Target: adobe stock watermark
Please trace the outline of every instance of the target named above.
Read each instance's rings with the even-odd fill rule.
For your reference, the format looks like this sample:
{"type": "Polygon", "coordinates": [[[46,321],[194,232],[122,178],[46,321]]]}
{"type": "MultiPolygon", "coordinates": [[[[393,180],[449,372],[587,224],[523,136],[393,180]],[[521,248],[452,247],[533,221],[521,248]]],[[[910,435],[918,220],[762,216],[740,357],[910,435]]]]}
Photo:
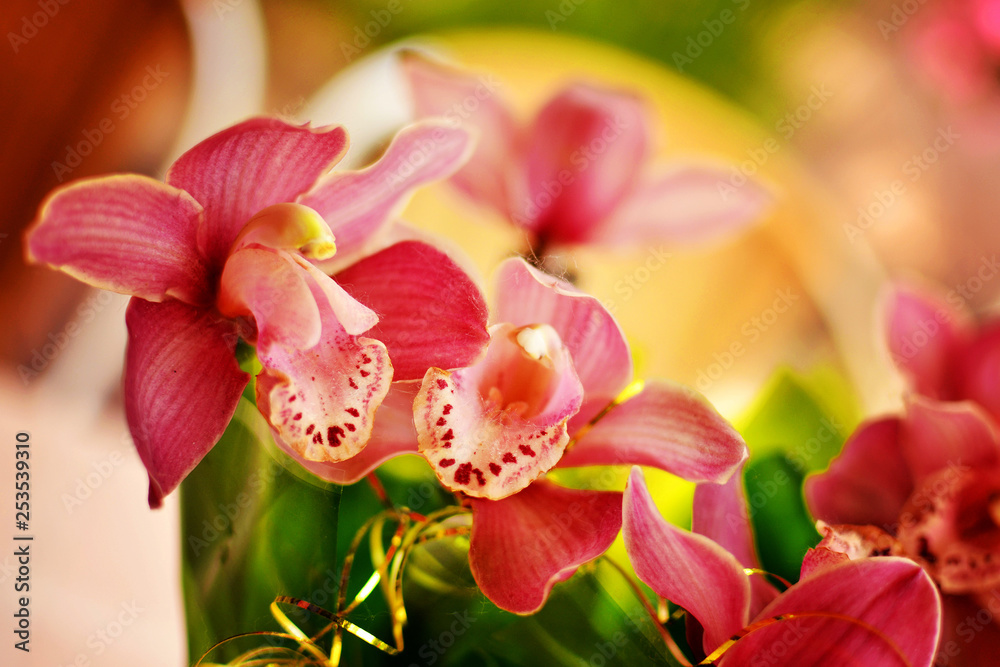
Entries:
{"type": "Polygon", "coordinates": [[[697,389],[704,393],[730,369],[740,357],[746,354],[749,345],[757,342],[785,313],[789,312],[800,299],[800,295],[789,287],[775,290],[775,297],[770,306],[757,315],[750,318],[743,323],[740,330],[743,340],[734,340],[725,351],[713,353],[713,362],[698,372],[696,380],[697,389]]]}
{"type": "Polygon", "coordinates": [[[136,601],[121,603],[119,611],[113,615],[111,619],[102,626],[87,636],[85,643],[90,652],[78,652],[72,662],[57,667],[89,667],[102,663],[91,659],[103,655],[136,621],[145,610],[143,607],[139,607],[136,601]]]}
{"type": "Polygon", "coordinates": [[[424,665],[428,666],[436,664],[455,643],[457,639],[466,633],[473,623],[479,619],[466,610],[461,612],[452,612],[454,619],[447,630],[443,631],[436,639],[431,639],[424,643],[417,651],[417,655],[422,659],[422,663],[411,663],[409,667],[420,667],[424,665]]]}
{"type": "Polygon", "coordinates": [[[7,37],[12,49],[15,54],[32,39],[53,19],[58,15],[64,5],[68,4],[70,0],[40,0],[37,4],[40,10],[22,17],[18,32],[8,32],[7,37]]]}
{"type": "Polygon", "coordinates": [[[887,19],[884,18],[877,21],[877,26],[884,40],[888,41],[892,35],[900,30],[919,10],[926,2],[926,0],[903,0],[892,5],[892,9],[887,19]]]}
{"type": "Polygon", "coordinates": [[[736,20],[738,15],[746,11],[750,4],[750,0],[731,0],[732,4],[736,6],[736,10],[728,8],[721,10],[716,18],[703,20],[702,25],[706,28],[693,36],[688,36],[684,52],[674,51],[671,58],[678,70],[683,73],[685,67],[691,64],[701,56],[722,34],[727,26],[733,24],[736,20]]]}
{"type": "MultiPolygon", "coordinates": [[[[729,196],[745,185],[783,146],[782,142],[773,136],[768,136],[759,146],[748,148],[745,152],[748,158],[732,166],[727,181],[720,181],[716,186],[722,201],[728,201],[729,196]]],[[[828,88],[827,83],[811,86],[809,96],[800,104],[787,112],[775,122],[774,128],[785,142],[792,139],[796,132],[806,125],[833,95],[833,91],[828,88]]]]}
{"type": "Polygon", "coordinates": [[[559,23],[565,22],[574,14],[578,7],[584,4],[587,0],[562,0],[556,8],[546,10],[544,14],[551,30],[555,31],[559,23]]]}
{"type": "Polygon", "coordinates": [[[75,510],[83,505],[112,475],[115,471],[125,460],[121,452],[113,450],[110,454],[96,462],[91,463],[91,471],[76,480],[71,493],[65,491],[61,496],[61,500],[68,514],[72,515],[75,510]]]}
{"type": "Polygon", "coordinates": [[[145,67],[145,74],[139,83],[130,90],[114,99],[110,105],[110,113],[92,127],[83,130],[81,139],[74,144],[65,146],[65,155],[61,161],[53,161],[51,165],[57,179],[61,183],[78,167],[83,163],[83,159],[88,156],[111,134],[117,129],[119,123],[127,119],[131,114],[165,78],[169,76],[168,72],[163,71],[160,65],[145,67]]]}
{"type": "Polygon", "coordinates": [[[358,56],[370,45],[372,40],[376,38],[386,29],[396,16],[403,11],[403,0],[388,0],[382,8],[371,9],[369,13],[372,19],[361,25],[355,25],[353,32],[353,38],[350,42],[342,40],[339,45],[345,60],[349,63],[358,56]]]}
{"type": "Polygon", "coordinates": [[[901,165],[900,169],[906,180],[899,178],[895,179],[886,187],[874,191],[868,203],[858,208],[856,222],[843,224],[843,229],[848,240],[853,243],[886,214],[907,191],[907,181],[914,183],[939,160],[940,156],[949,150],[961,136],[950,125],[945,128],[939,128],[935,137],[921,152],[915,153],[901,165]]]}

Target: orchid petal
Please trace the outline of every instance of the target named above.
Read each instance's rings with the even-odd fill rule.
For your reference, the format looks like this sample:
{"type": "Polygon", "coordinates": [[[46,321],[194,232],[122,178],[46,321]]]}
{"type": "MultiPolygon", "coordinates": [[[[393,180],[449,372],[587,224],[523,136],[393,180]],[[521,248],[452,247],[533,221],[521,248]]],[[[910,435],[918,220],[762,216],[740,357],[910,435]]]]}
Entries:
{"type": "Polygon", "coordinates": [[[369,334],[385,343],[393,363],[395,380],[420,380],[430,367],[449,369],[472,365],[481,355],[490,338],[486,326],[488,311],[483,295],[465,272],[443,252],[426,243],[412,241],[399,243],[356,263],[336,275],[336,279],[352,296],[379,313],[381,321],[369,334]]]}
{"type": "Polygon", "coordinates": [[[800,572],[800,579],[819,573],[847,562],[851,560],[849,556],[843,552],[833,550],[823,546],[816,546],[818,547],[808,549],[804,557],[800,572]]]}
{"type": "Polygon", "coordinates": [[[312,348],[319,341],[321,330],[320,312],[302,271],[289,253],[253,246],[234,252],[226,262],[220,281],[218,308],[223,315],[232,318],[252,315],[256,322],[258,334],[256,343],[264,348],[277,343],[300,349],[312,348]]]}
{"type": "Polygon", "coordinates": [[[507,177],[517,154],[518,129],[510,111],[496,93],[501,84],[490,75],[476,76],[434,61],[412,51],[402,54],[401,62],[403,71],[411,87],[415,109],[418,118],[437,116],[446,118],[462,127],[478,130],[475,149],[467,164],[452,177],[452,183],[473,199],[491,206],[502,215],[508,215],[508,197],[507,177]]]}
{"type": "Polygon", "coordinates": [[[93,286],[158,302],[172,296],[191,304],[205,304],[209,299],[208,274],[204,260],[197,251],[196,236],[203,209],[187,193],[144,176],[120,175],[78,181],[60,188],[47,198],[26,236],[28,261],[45,263],[93,286]]]}
{"type": "Polygon", "coordinates": [[[649,153],[649,139],[645,111],[640,98],[576,83],[548,102],[539,112],[528,134],[526,149],[527,200],[512,203],[512,217],[528,221],[527,227],[539,235],[541,243],[580,243],[590,240],[594,228],[620,204],[633,186],[649,153]]]}
{"type": "MultiPolygon", "coordinates": [[[[384,345],[377,340],[351,335],[341,325],[329,303],[324,288],[311,274],[305,273],[321,319],[321,337],[314,347],[306,349],[292,347],[277,339],[262,339],[258,346],[258,356],[263,366],[256,385],[258,407],[283,442],[300,460],[338,463],[353,457],[364,448],[372,432],[374,413],[389,391],[392,375],[392,366],[384,345]]],[[[326,281],[334,282],[322,274],[318,274],[326,281]]]]}
{"type": "Polygon", "coordinates": [[[621,493],[586,491],[564,488],[542,479],[519,493],[499,501],[472,499],[473,523],[469,555],[470,566],[475,580],[485,595],[501,609],[521,614],[533,613],[543,606],[552,587],[571,576],[579,566],[601,555],[611,546],[621,526],[621,493]]]}
{"type": "Polygon", "coordinates": [[[871,524],[886,527],[895,526],[901,510],[914,488],[912,476],[901,449],[900,440],[902,429],[899,418],[884,418],[861,425],[845,444],[840,455],[832,461],[827,471],[809,477],[805,483],[805,496],[812,515],[832,524],[871,524]]]}
{"type": "Polygon", "coordinates": [[[994,322],[979,331],[973,342],[958,352],[958,396],[973,400],[983,406],[996,420],[1000,421],[1000,322],[994,322]]]}
{"type": "Polygon", "coordinates": [[[239,369],[234,352],[238,337],[232,323],[214,317],[207,312],[176,301],[155,304],[133,297],[126,312],[129,340],[126,356],[124,385],[126,414],[135,445],[150,477],[149,503],[152,508],[160,507],[164,496],[172,491],[218,441],[233,415],[249,376],[239,369]]]}
{"type": "Polygon", "coordinates": [[[910,378],[916,391],[931,398],[950,400],[958,398],[952,377],[952,369],[957,351],[971,335],[972,326],[969,314],[929,292],[910,285],[898,285],[889,298],[886,308],[889,350],[896,365],[910,378]]]}
{"type": "Polygon", "coordinates": [[[578,428],[594,417],[627,386],[631,379],[633,370],[631,355],[623,333],[612,315],[595,297],[585,294],[569,284],[533,268],[523,260],[514,258],[505,261],[496,273],[497,299],[497,320],[521,326],[544,323],[554,327],[572,355],[575,369],[583,385],[587,401],[571,423],[571,430],[578,428]]]}
{"type": "Polygon", "coordinates": [[[198,231],[198,246],[209,261],[221,265],[237,235],[255,213],[274,204],[291,202],[341,159],[348,146],[346,131],[339,127],[314,128],[290,125],[276,119],[254,118],[224,130],[204,140],[183,154],[170,168],[166,177],[167,183],[190,193],[205,209],[204,221],[198,231]]]}
{"type": "Polygon", "coordinates": [[[640,393],[612,407],[589,428],[584,429],[574,436],[575,440],[559,464],[560,467],[626,464],[653,466],[692,481],[722,483],[729,479],[748,456],[746,444],[738,433],[699,393],[687,388],[662,381],[646,384],[640,393]]]}
{"type": "Polygon", "coordinates": [[[319,462],[301,460],[295,451],[279,438],[275,439],[276,444],[289,454],[299,459],[299,464],[321,479],[346,486],[361,480],[391,458],[406,454],[418,455],[416,432],[413,423],[413,401],[418,385],[412,382],[402,383],[393,382],[385,398],[376,410],[370,439],[363,449],[353,457],[337,463],[319,462]]]}
{"type": "Polygon", "coordinates": [[[770,193],[751,179],[738,188],[728,187],[728,172],[718,168],[702,166],[677,166],[666,173],[642,180],[615,211],[595,230],[594,241],[613,246],[633,246],[640,243],[663,241],[682,243],[697,243],[732,234],[759,219],[772,200],[770,193]]]}
{"type": "Polygon", "coordinates": [[[810,572],[825,568],[839,560],[833,558],[830,553],[841,555],[850,560],[880,556],[903,556],[905,551],[902,543],[890,533],[874,525],[830,525],[822,521],[817,521],[817,530],[824,536],[816,548],[814,554],[808,554],[802,565],[801,578],[805,577],[810,572]]]}
{"type": "Polygon", "coordinates": [[[951,467],[990,467],[1000,464],[1000,445],[996,426],[979,406],[969,402],[957,403],[941,403],[918,396],[911,396],[908,401],[901,440],[903,454],[917,483],[925,477],[951,467]]]}
{"type": "Polygon", "coordinates": [[[660,595],[682,607],[694,616],[704,628],[704,649],[708,653],[746,625],[751,597],[750,581],[742,566],[733,555],[707,537],[679,529],[663,519],[649,494],[641,469],[633,467],[625,493],[623,512],[623,534],[628,555],[638,577],[660,595]]]}
{"type": "Polygon", "coordinates": [[[576,375],[568,352],[552,328],[545,326],[516,328],[508,323],[491,329],[492,338],[484,359],[473,366],[450,373],[434,367],[427,372],[414,404],[414,416],[420,449],[445,487],[472,496],[498,500],[524,489],[559,460],[569,440],[567,422],[581,406],[583,389],[576,375]]]}
{"type": "Polygon", "coordinates": [[[294,260],[319,288],[325,300],[321,302],[328,304],[341,327],[350,335],[359,335],[369,331],[378,323],[379,319],[376,313],[356,299],[335,281],[318,268],[299,256],[293,256],[294,260]]]}
{"type": "Polygon", "coordinates": [[[852,665],[874,667],[929,666],[933,660],[939,633],[941,602],[933,583],[918,565],[906,559],[889,557],[863,559],[820,570],[796,584],[761,612],[756,620],[786,616],[785,620],[762,627],[739,640],[727,651],[719,663],[722,667],[734,667],[764,660],[799,667],[842,667],[852,665]],[[857,620],[869,627],[840,618],[795,615],[808,613],[835,614],[857,620]]]}
{"type": "Polygon", "coordinates": [[[465,131],[434,122],[422,122],[406,127],[398,133],[382,157],[368,168],[358,171],[337,171],[318,181],[314,187],[299,197],[296,201],[317,211],[328,223],[336,238],[339,256],[352,257],[385,224],[392,221],[414,190],[421,186],[450,176],[465,162],[472,148],[472,139],[465,131]]]}

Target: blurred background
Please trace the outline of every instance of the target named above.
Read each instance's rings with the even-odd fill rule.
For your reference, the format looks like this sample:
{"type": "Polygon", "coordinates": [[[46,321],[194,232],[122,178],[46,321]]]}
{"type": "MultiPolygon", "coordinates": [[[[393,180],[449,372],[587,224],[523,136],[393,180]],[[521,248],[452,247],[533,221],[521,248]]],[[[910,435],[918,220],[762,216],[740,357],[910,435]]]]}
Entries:
{"type": "MultiPolygon", "coordinates": [[[[654,249],[615,254],[588,248],[567,256],[585,288],[614,305],[646,376],[668,377],[695,386],[736,419],[779,367],[831,369],[850,388],[861,416],[892,408],[900,390],[881,343],[879,302],[888,278],[911,275],[938,284],[981,313],[990,309],[998,293],[1000,234],[1000,2],[993,0],[838,2],[775,0],[674,1],[533,0],[487,3],[468,0],[206,1],[128,3],[118,0],[6,0],[0,9],[0,314],[0,413],[11,452],[16,432],[31,433],[33,474],[32,653],[22,656],[5,641],[0,653],[26,665],[185,665],[176,497],[157,513],[145,508],[145,476],[124,426],[119,381],[124,343],[124,298],[95,292],[58,273],[24,264],[21,237],[47,193],[62,182],[109,172],[138,172],[160,177],[174,158],[197,141],[242,118],[263,113],[304,121],[345,123],[354,138],[350,164],[364,164],[411,113],[394,77],[391,45],[402,41],[435,47],[475,70],[496,72],[510,101],[525,120],[563,82],[584,77],[635,90],[649,98],[658,132],[658,159],[694,157],[732,165],[733,177],[753,175],[773,191],[776,203],[757,227],[722,242],[665,248],[670,260],[654,272],[636,273],[654,249]],[[770,317],[781,293],[795,303],[778,317],[770,317]],[[638,289],[621,289],[640,277],[638,289]]],[[[474,260],[485,283],[496,262],[518,248],[518,237],[487,213],[458,200],[446,186],[434,186],[416,197],[403,217],[418,226],[447,236],[474,260]]],[[[12,609],[13,558],[0,555],[0,611],[12,609]]],[[[13,477],[13,455],[0,456],[4,495],[13,477]]],[[[13,526],[13,513],[5,500],[2,516],[13,526]]]]}

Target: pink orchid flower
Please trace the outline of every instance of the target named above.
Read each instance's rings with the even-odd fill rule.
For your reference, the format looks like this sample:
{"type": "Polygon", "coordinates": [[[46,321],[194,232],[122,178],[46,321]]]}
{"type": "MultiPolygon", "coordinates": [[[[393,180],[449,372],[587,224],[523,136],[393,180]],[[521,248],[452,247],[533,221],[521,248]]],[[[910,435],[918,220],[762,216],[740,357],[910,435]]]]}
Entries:
{"type": "Polygon", "coordinates": [[[758,585],[752,537],[739,475],[705,495],[701,485],[696,492],[694,532],[683,530],[662,519],[648,491],[640,468],[632,471],[624,499],[623,533],[627,550],[637,576],[661,596],[687,610],[697,632],[689,631],[693,650],[701,649],[719,667],[747,665],[794,665],[798,667],[843,667],[847,665],[928,667],[933,659],[939,632],[940,602],[933,583],[917,564],[903,558],[870,558],[847,562],[822,558],[806,559],[800,581],[780,594],[765,582],[758,585]]]}
{"type": "Polygon", "coordinates": [[[745,442],[702,397],[693,391],[657,381],[623,401],[617,399],[632,381],[632,362],[627,342],[611,314],[595,299],[563,281],[530,267],[523,259],[509,259],[497,271],[498,301],[487,354],[473,365],[450,372],[437,367],[428,370],[420,386],[395,387],[378,413],[371,444],[358,457],[340,464],[315,465],[313,470],[329,479],[355,481],[392,455],[419,452],[427,459],[441,483],[472,509],[472,531],[469,558],[473,575],[485,595],[502,609],[528,614],[542,607],[553,585],[570,577],[579,566],[607,551],[621,527],[621,493],[566,488],[543,477],[555,468],[625,464],[651,465],[693,481],[724,482],[747,456],[745,442]]]}
{"type": "Polygon", "coordinates": [[[552,245],[598,244],[624,247],[651,241],[695,242],[733,232],[757,219],[771,199],[767,192],[753,181],[741,187],[720,190],[728,175],[720,168],[682,163],[652,167],[650,129],[644,102],[636,96],[581,83],[568,86],[547,102],[529,124],[520,124],[497,90],[501,84],[491,77],[479,77],[412,53],[403,54],[403,67],[410,84],[417,117],[445,116],[456,125],[478,128],[481,136],[471,160],[450,180],[467,197],[492,209],[530,234],[532,250],[539,256],[552,245]]]}
{"type": "MultiPolygon", "coordinates": [[[[373,414],[390,387],[394,363],[411,375],[432,365],[460,366],[479,356],[487,339],[485,307],[476,287],[444,254],[420,242],[399,243],[361,262],[394,284],[409,302],[377,297],[363,305],[312,263],[335,253],[354,257],[374,234],[391,222],[394,212],[416,186],[451,174],[465,158],[471,145],[467,133],[426,122],[402,130],[378,162],[365,170],[326,173],[345,153],[348,141],[342,127],[309,128],[261,118],[246,121],[208,138],[178,158],[163,183],[141,175],[119,175],[83,180],[61,187],[49,196],[27,235],[27,258],[59,269],[91,285],[134,296],[126,313],[129,336],[125,370],[125,407],[133,439],[150,478],[149,504],[156,508],[216,443],[230,421],[249,376],[240,370],[233,352],[239,338],[255,344],[262,367],[256,386],[258,407],[271,425],[279,443],[303,461],[339,461],[357,454],[369,439],[373,414]],[[436,348],[397,335],[400,323],[412,322],[413,304],[443,297],[447,290],[466,307],[449,321],[435,323],[436,348]],[[378,324],[382,315],[380,339],[362,336],[378,324]]],[[[360,282],[366,272],[353,269],[360,282]]]]}
{"type": "Polygon", "coordinates": [[[909,399],[905,416],[877,419],[861,425],[826,472],[808,478],[804,489],[808,505],[827,536],[820,545],[851,557],[890,554],[906,556],[920,564],[942,590],[944,604],[943,636],[938,655],[942,665],[992,665],[1000,639],[1000,440],[995,423],[974,402],[942,403],[916,395],[909,399]]]}
{"type": "Polygon", "coordinates": [[[914,391],[930,398],[944,401],[971,400],[982,406],[996,419],[1000,420],[1000,320],[978,322],[965,305],[963,297],[956,291],[942,297],[928,290],[909,285],[899,285],[890,296],[887,307],[888,345],[895,364],[908,378],[914,391]]]}

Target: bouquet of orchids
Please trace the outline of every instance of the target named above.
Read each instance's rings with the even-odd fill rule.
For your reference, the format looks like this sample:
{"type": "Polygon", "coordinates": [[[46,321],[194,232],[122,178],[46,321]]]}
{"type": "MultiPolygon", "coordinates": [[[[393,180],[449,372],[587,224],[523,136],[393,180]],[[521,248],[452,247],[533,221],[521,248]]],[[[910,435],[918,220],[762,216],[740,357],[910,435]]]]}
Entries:
{"type": "MultiPolygon", "coordinates": [[[[995,601],[1000,580],[1000,439],[997,434],[996,332],[914,291],[898,291],[890,320],[890,347],[915,384],[905,415],[863,424],[828,472],[808,479],[806,498],[823,534],[801,558],[795,583],[769,573],[759,559],[743,480],[749,452],[742,435],[697,392],[665,380],[635,377],[630,346],[609,308],[577,287],[552,253],[571,246],[710,241],[756,222],[771,196],[753,181],[720,197],[724,166],[650,165],[649,120],[641,97],[580,82],[558,92],[529,120],[518,119],[499,96],[476,97],[477,77],[421,55],[406,54],[403,67],[420,120],[400,130],[371,164],[359,170],[337,170],[349,140],[343,128],[300,126],[269,118],[249,119],[202,141],[182,155],[160,181],[141,175],[114,175],[68,183],[48,196],[26,238],[27,257],[97,287],[129,295],[124,406],[136,449],[149,475],[149,506],[156,508],[180,486],[185,524],[185,589],[192,662],[336,665],[349,654],[375,659],[386,653],[432,662],[485,664],[483,645],[455,653],[403,647],[404,632],[435,633],[434,603],[453,612],[457,595],[502,626],[535,615],[541,628],[560,622],[545,607],[611,606],[619,612],[610,634],[594,636],[596,664],[648,664],[927,666],[952,654],[979,665],[956,624],[995,601]],[[521,231],[527,248],[496,266],[487,300],[460,253],[397,219],[414,190],[445,179],[460,197],[491,210],[521,231]],[[690,531],[663,518],[640,467],[655,468],[696,484],[690,531]],[[375,474],[377,468],[404,454],[422,458],[417,476],[375,474]],[[615,466],[631,466],[624,490],[592,481],[615,466]],[[937,332],[912,355],[902,348],[929,318],[937,332]],[[404,582],[413,570],[420,614],[403,605],[404,582]],[[480,101],[460,122],[448,113],[470,95],[480,101]],[[229,508],[221,525],[211,519],[218,508],[229,508]],[[613,583],[585,589],[599,575],[613,583]],[[623,627],[636,639],[617,641],[623,627]]],[[[1000,631],[991,618],[969,643],[987,655],[1000,631]]],[[[467,627],[447,615],[452,641],[467,627]]],[[[522,653],[516,661],[551,663],[522,653]]]]}

